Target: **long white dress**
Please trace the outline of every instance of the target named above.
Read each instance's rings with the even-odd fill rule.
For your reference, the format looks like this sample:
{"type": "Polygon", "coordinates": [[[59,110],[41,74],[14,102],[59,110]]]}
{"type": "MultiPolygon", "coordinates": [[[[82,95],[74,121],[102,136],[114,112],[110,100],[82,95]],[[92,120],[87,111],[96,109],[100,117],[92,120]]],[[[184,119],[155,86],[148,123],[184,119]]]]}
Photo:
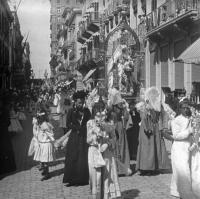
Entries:
{"type": "Polygon", "coordinates": [[[92,198],[97,199],[112,199],[121,198],[121,194],[118,177],[117,170],[117,168],[114,155],[114,148],[116,147],[116,143],[115,130],[114,124],[110,123],[106,123],[105,126],[106,138],[103,138],[103,140],[102,144],[106,143],[108,144],[108,148],[102,153],[105,164],[106,165],[100,164],[99,163],[99,152],[97,144],[97,134],[101,131],[94,120],[89,120],[87,124],[87,143],[89,144],[88,155],[88,159],[90,183],[90,187],[92,195],[92,198]]]}
{"type": "Polygon", "coordinates": [[[189,119],[181,115],[179,115],[173,120],[171,124],[174,141],[172,146],[171,153],[172,171],[173,171],[170,190],[171,195],[182,198],[183,199],[195,199],[194,195],[192,191],[191,181],[190,162],[190,153],[189,148],[191,144],[190,134],[191,128],[190,124],[189,119]]]}
{"type": "Polygon", "coordinates": [[[198,146],[194,148],[191,152],[191,172],[192,184],[192,188],[193,192],[196,197],[196,199],[200,199],[200,147],[198,146]]]}

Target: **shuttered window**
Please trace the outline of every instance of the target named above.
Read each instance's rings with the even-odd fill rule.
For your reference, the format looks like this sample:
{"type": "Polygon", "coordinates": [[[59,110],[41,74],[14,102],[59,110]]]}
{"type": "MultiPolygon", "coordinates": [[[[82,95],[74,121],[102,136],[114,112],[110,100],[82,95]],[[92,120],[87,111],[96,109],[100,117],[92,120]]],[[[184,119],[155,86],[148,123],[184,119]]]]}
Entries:
{"type": "MultiPolygon", "coordinates": [[[[198,65],[192,64],[192,82],[200,82],[200,65],[198,65]]],[[[191,38],[191,43],[195,42],[199,37],[199,36],[200,35],[196,34],[192,37],[191,38]]]]}
{"type": "Polygon", "coordinates": [[[200,82],[200,66],[195,64],[192,64],[192,82],[200,82]]]}
{"type": "Polygon", "coordinates": [[[169,71],[168,66],[168,59],[169,53],[168,53],[169,51],[168,50],[169,46],[167,45],[162,47],[161,48],[161,87],[168,87],[168,69],[169,71]]]}
{"type": "Polygon", "coordinates": [[[156,51],[152,51],[151,53],[150,51],[150,86],[156,86],[156,51]]]}
{"type": "MultiPolygon", "coordinates": [[[[175,63],[175,88],[178,89],[183,89],[184,87],[184,63],[176,62],[175,63]]],[[[184,40],[180,40],[180,41],[175,42],[174,47],[174,55],[175,59],[179,57],[178,56],[185,50],[185,42],[184,40]]]]}

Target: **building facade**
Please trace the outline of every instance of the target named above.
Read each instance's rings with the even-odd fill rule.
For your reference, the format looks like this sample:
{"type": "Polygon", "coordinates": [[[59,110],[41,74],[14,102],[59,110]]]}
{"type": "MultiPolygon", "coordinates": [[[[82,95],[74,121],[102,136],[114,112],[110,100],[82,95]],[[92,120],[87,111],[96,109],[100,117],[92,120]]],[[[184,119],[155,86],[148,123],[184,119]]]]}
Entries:
{"type": "Polygon", "coordinates": [[[77,63],[77,68],[80,73],[87,78],[83,78],[85,82],[84,82],[87,86],[87,80],[92,81],[88,85],[91,83],[94,85],[99,81],[103,82],[105,78],[104,65],[104,48],[103,44],[104,40],[104,37],[100,38],[100,34],[102,30],[102,18],[103,10],[101,10],[103,1],[96,1],[86,0],[83,5],[82,12],[82,17],[78,27],[79,27],[77,34],[77,41],[81,44],[80,57],[80,58],[77,63]]]}
{"type": "Polygon", "coordinates": [[[137,95],[138,87],[147,87],[155,86],[160,90],[163,88],[169,88],[173,91],[185,91],[188,96],[193,92],[193,87],[198,87],[200,72],[200,68],[198,64],[184,62],[179,60],[180,55],[200,37],[200,27],[199,22],[200,4],[198,0],[102,0],[86,0],[81,2],[82,11],[80,15],[80,6],[77,10],[72,5],[65,8],[63,15],[63,19],[65,22],[64,30],[60,36],[61,52],[64,56],[63,62],[68,66],[70,65],[74,66],[68,69],[72,70],[77,69],[84,76],[88,77],[88,72],[95,82],[101,81],[107,89],[115,87],[123,93],[133,95],[137,95]]]}
{"type": "MultiPolygon", "coordinates": [[[[11,1],[7,1],[1,0],[0,3],[0,88],[1,90],[13,88],[18,88],[25,85],[24,83],[26,80],[25,73],[26,69],[23,57],[24,53],[24,49],[28,48],[27,47],[23,42],[22,44],[23,38],[20,28],[20,25],[15,5],[15,2],[11,1]]],[[[31,67],[30,61],[30,57],[28,57],[30,66],[31,67]]]]}
{"type": "Polygon", "coordinates": [[[25,80],[24,66],[23,61],[23,56],[25,47],[25,43],[23,43],[23,37],[20,29],[20,25],[16,9],[12,10],[13,21],[10,28],[11,42],[12,46],[10,54],[11,58],[11,63],[12,67],[11,71],[12,87],[16,87],[18,88],[24,85],[25,80]]]}
{"type": "Polygon", "coordinates": [[[65,7],[68,3],[68,1],[66,0],[50,0],[51,5],[50,18],[50,24],[51,36],[50,34],[51,40],[51,56],[56,55],[57,50],[58,42],[57,36],[62,27],[63,23],[62,14],[65,8],[65,7]]]}
{"type": "Polygon", "coordinates": [[[56,62],[57,68],[64,68],[61,63],[68,66],[70,71],[76,69],[81,73],[86,84],[88,80],[94,85],[99,84],[103,87],[108,89],[112,87],[116,87],[125,93],[133,94],[139,81],[144,83],[144,75],[140,75],[145,71],[140,69],[144,66],[141,60],[144,58],[144,53],[141,53],[140,48],[140,41],[136,31],[137,28],[134,29],[131,24],[132,18],[131,20],[132,1],[128,0],[107,0],[103,1],[97,0],[84,0],[86,1],[81,1],[80,6],[74,5],[67,6],[64,11],[63,16],[65,23],[62,30],[58,36],[59,40],[58,44],[59,48],[58,54],[59,60],[63,60],[60,63],[56,62]],[[124,61],[124,63],[120,65],[119,61],[124,61]],[[117,68],[113,66],[117,64],[117,68]]]}
{"type": "Polygon", "coordinates": [[[62,45],[62,52],[64,56],[64,60],[66,65],[66,68],[72,72],[76,70],[77,62],[77,61],[80,57],[80,51],[81,47],[80,43],[77,42],[77,34],[79,26],[79,22],[81,21],[82,11],[81,6],[82,8],[82,4],[78,4],[77,2],[77,4],[70,8],[71,7],[67,7],[64,12],[63,15],[63,16],[65,23],[64,32],[63,30],[64,38],[64,42],[62,45]]]}
{"type": "Polygon", "coordinates": [[[10,88],[11,80],[11,53],[12,47],[11,38],[10,29],[13,19],[13,17],[7,1],[1,0],[0,1],[0,89],[10,88]]]}
{"type": "MultiPolygon", "coordinates": [[[[177,90],[185,90],[188,96],[192,93],[192,89],[193,82],[200,82],[200,68],[198,64],[189,63],[185,63],[179,60],[179,56],[200,37],[200,23],[199,19],[200,3],[198,0],[154,0],[150,1],[146,1],[146,4],[143,4],[139,18],[134,18],[135,21],[139,20],[138,30],[143,30],[145,49],[145,71],[146,87],[155,86],[160,89],[164,87],[169,87],[172,91],[177,90]]],[[[141,1],[137,1],[138,4],[141,4],[141,1]]]]}
{"type": "Polygon", "coordinates": [[[54,76],[56,73],[55,69],[59,63],[57,61],[57,56],[59,49],[59,37],[60,33],[63,29],[64,23],[64,19],[62,16],[64,11],[66,7],[70,7],[74,5],[76,1],[72,0],[50,0],[51,5],[50,18],[50,25],[51,35],[50,33],[51,43],[50,45],[51,49],[51,58],[50,62],[51,72],[52,73],[51,76],[54,76]]]}

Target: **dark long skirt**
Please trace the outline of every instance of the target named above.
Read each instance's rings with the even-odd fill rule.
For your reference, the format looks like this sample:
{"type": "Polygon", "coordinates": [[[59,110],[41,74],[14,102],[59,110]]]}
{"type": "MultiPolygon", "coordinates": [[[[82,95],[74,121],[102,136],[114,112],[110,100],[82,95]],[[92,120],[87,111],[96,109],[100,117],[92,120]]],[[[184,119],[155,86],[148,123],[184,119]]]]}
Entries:
{"type": "Polygon", "coordinates": [[[84,185],[89,183],[89,178],[88,159],[88,146],[86,140],[86,130],[83,132],[78,133],[75,131],[71,132],[71,133],[69,137],[68,144],[66,148],[65,165],[64,172],[63,183],[68,183],[72,185],[84,185]]]}
{"type": "Polygon", "coordinates": [[[153,133],[154,134],[149,137],[147,136],[144,131],[144,123],[142,123],[139,133],[139,142],[137,154],[137,159],[136,170],[148,171],[152,171],[166,169],[170,169],[171,167],[170,163],[166,149],[164,140],[161,135],[161,133],[158,128],[158,124],[155,125],[153,133]]]}
{"type": "Polygon", "coordinates": [[[132,160],[136,160],[137,154],[138,143],[139,131],[139,127],[138,125],[134,125],[134,126],[126,130],[128,131],[126,131],[127,136],[129,151],[131,161],[132,160]]]}

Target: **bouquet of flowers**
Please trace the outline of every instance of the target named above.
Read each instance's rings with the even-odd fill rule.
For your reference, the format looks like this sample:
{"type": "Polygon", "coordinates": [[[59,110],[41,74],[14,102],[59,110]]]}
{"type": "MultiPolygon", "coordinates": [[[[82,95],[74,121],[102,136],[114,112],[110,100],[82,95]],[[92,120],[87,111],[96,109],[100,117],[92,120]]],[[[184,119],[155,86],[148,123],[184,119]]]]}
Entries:
{"type": "Polygon", "coordinates": [[[200,112],[196,110],[193,110],[192,113],[192,126],[194,131],[193,132],[192,138],[193,142],[193,143],[190,148],[189,150],[192,151],[195,149],[198,149],[199,150],[200,133],[200,112]]]}

